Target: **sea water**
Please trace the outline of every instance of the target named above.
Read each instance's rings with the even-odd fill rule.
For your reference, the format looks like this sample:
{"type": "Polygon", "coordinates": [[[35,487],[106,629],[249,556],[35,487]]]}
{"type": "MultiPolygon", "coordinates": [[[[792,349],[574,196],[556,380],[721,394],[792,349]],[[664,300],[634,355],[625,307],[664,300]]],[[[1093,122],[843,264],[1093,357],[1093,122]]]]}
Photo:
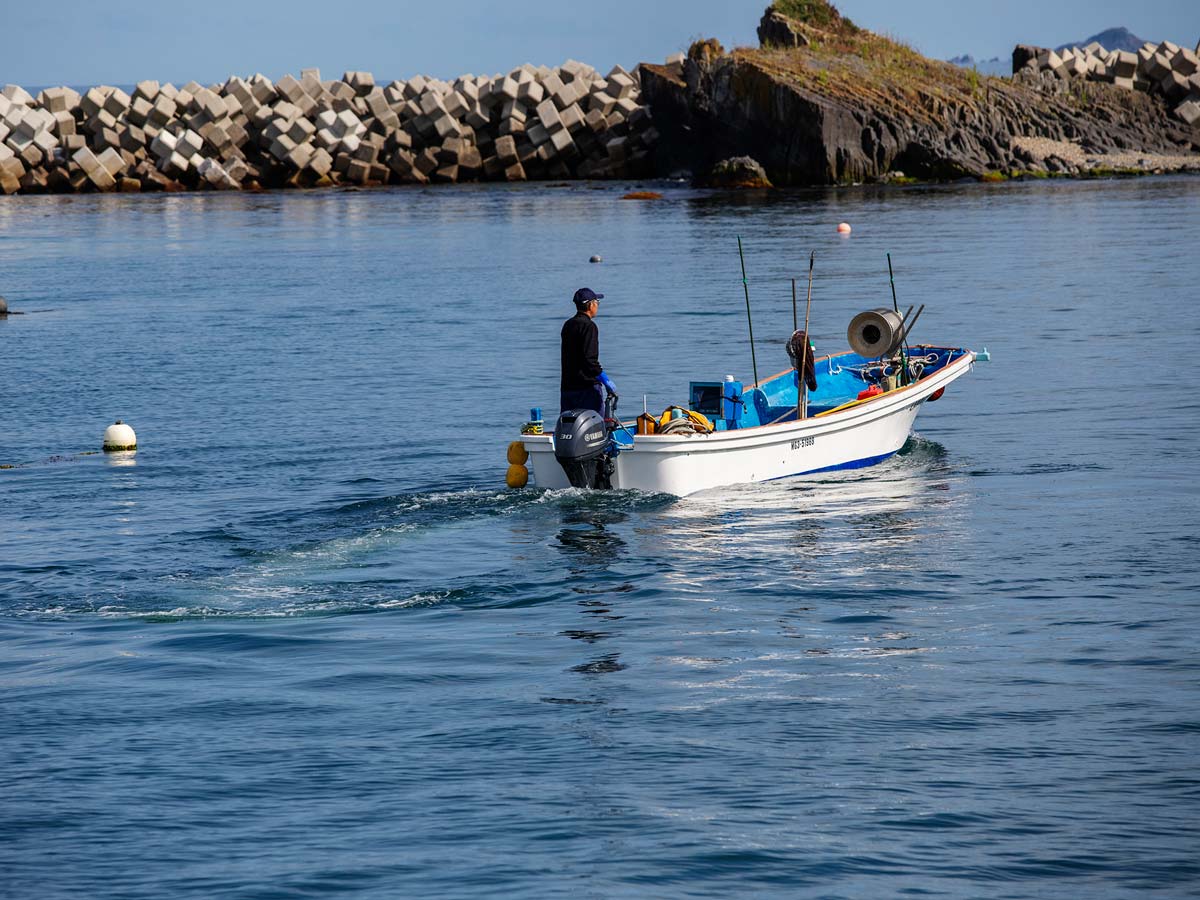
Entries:
{"type": "Polygon", "coordinates": [[[1194,361],[1200,336],[1200,178],[1168,178],[717,195],[668,184],[657,202],[622,201],[627,184],[0,199],[0,290],[23,315],[0,321],[0,466],[0,561],[0,894],[13,897],[800,896],[1178,897],[1197,891],[1200,416],[1194,361]],[[557,415],[558,331],[577,287],[600,291],[601,358],[629,416],[686,401],[689,380],[753,379],[736,237],[744,241],[760,376],[786,369],[794,276],[803,319],[809,251],[816,251],[810,331],[820,354],[841,350],[853,314],[892,303],[885,253],[892,253],[898,305],[926,304],[914,340],[991,350],[992,357],[923,409],[904,451],[875,468],[689,496],[504,489],[505,448],[534,405],[557,415]],[[138,430],[136,456],[85,455],[117,417],[138,430]]]}

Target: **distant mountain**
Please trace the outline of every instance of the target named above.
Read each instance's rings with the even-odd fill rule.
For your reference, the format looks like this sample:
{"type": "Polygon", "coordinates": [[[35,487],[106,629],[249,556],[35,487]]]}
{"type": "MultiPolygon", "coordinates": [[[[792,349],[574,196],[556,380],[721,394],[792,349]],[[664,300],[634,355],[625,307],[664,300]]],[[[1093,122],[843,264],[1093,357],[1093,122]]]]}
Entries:
{"type": "Polygon", "coordinates": [[[1107,50],[1119,50],[1136,52],[1146,41],[1130,32],[1126,27],[1113,27],[1077,42],[1064,44],[1054,48],[1059,51],[1075,46],[1084,47],[1093,42],[1097,42],[1107,50]]]}
{"type": "MultiPolygon", "coordinates": [[[[1093,42],[1097,42],[1107,50],[1122,50],[1136,52],[1146,41],[1123,27],[1113,27],[1077,42],[1067,43],[1054,48],[1058,51],[1072,47],[1084,47],[1093,42]]],[[[975,69],[982,75],[1010,76],[1011,72],[1011,59],[1007,57],[995,57],[990,59],[976,60],[972,55],[966,54],[948,60],[951,64],[969,69],[975,69]]]]}
{"type": "Polygon", "coordinates": [[[984,75],[1007,76],[1011,74],[1011,59],[1002,59],[998,57],[984,60],[977,60],[972,56],[968,54],[951,58],[948,62],[954,65],[969,69],[974,69],[984,75]]]}

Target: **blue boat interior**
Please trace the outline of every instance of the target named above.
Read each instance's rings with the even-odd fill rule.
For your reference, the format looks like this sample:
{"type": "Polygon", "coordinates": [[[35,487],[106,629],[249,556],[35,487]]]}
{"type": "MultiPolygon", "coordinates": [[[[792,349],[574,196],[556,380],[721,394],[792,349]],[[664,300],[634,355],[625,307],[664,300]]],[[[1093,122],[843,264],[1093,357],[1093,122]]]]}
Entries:
{"type": "MultiPolygon", "coordinates": [[[[787,370],[744,392],[739,382],[692,382],[689,407],[708,416],[718,430],[741,429],[796,420],[798,395],[796,370],[787,370]]],[[[815,361],[817,389],[808,393],[808,417],[831,410],[857,399],[861,393],[875,385],[882,386],[888,377],[897,375],[900,367],[887,360],[869,359],[849,351],[815,361]]],[[[946,348],[917,345],[906,351],[910,371],[916,381],[927,377],[967,354],[967,350],[960,348],[946,348]]]]}

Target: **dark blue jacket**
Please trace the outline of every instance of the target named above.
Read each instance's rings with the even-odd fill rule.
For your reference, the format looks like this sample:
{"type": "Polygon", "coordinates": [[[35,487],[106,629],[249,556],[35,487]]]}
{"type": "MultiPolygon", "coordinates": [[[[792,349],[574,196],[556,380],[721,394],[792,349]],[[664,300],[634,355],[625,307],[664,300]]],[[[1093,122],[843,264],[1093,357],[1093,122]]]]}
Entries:
{"type": "Polygon", "coordinates": [[[599,375],[603,370],[598,358],[598,328],[594,321],[583,312],[579,312],[563,324],[561,332],[561,374],[560,391],[584,390],[594,386],[599,375]]]}

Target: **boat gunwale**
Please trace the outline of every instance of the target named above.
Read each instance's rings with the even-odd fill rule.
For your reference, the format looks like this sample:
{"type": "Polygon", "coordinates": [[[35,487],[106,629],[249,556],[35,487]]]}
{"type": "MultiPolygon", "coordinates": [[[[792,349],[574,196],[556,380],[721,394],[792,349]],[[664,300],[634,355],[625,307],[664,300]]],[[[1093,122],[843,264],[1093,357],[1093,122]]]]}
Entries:
{"type": "MultiPolygon", "coordinates": [[[[839,432],[858,424],[860,419],[881,417],[892,414],[909,405],[918,393],[922,395],[915,402],[921,402],[941,385],[950,383],[971,369],[976,360],[975,352],[962,347],[945,347],[929,344],[915,346],[941,350],[964,350],[964,355],[911,385],[888,391],[842,409],[800,420],[791,420],[723,431],[636,435],[633,447],[623,447],[621,452],[675,452],[689,445],[698,452],[738,449],[739,445],[769,443],[805,432],[818,436],[839,432]]],[[[552,433],[540,435],[522,435],[521,438],[532,452],[552,448],[552,433]]],[[[756,384],[753,389],[793,370],[786,369],[756,384]]],[[[852,350],[819,358],[817,362],[853,354],[852,350]]]]}

